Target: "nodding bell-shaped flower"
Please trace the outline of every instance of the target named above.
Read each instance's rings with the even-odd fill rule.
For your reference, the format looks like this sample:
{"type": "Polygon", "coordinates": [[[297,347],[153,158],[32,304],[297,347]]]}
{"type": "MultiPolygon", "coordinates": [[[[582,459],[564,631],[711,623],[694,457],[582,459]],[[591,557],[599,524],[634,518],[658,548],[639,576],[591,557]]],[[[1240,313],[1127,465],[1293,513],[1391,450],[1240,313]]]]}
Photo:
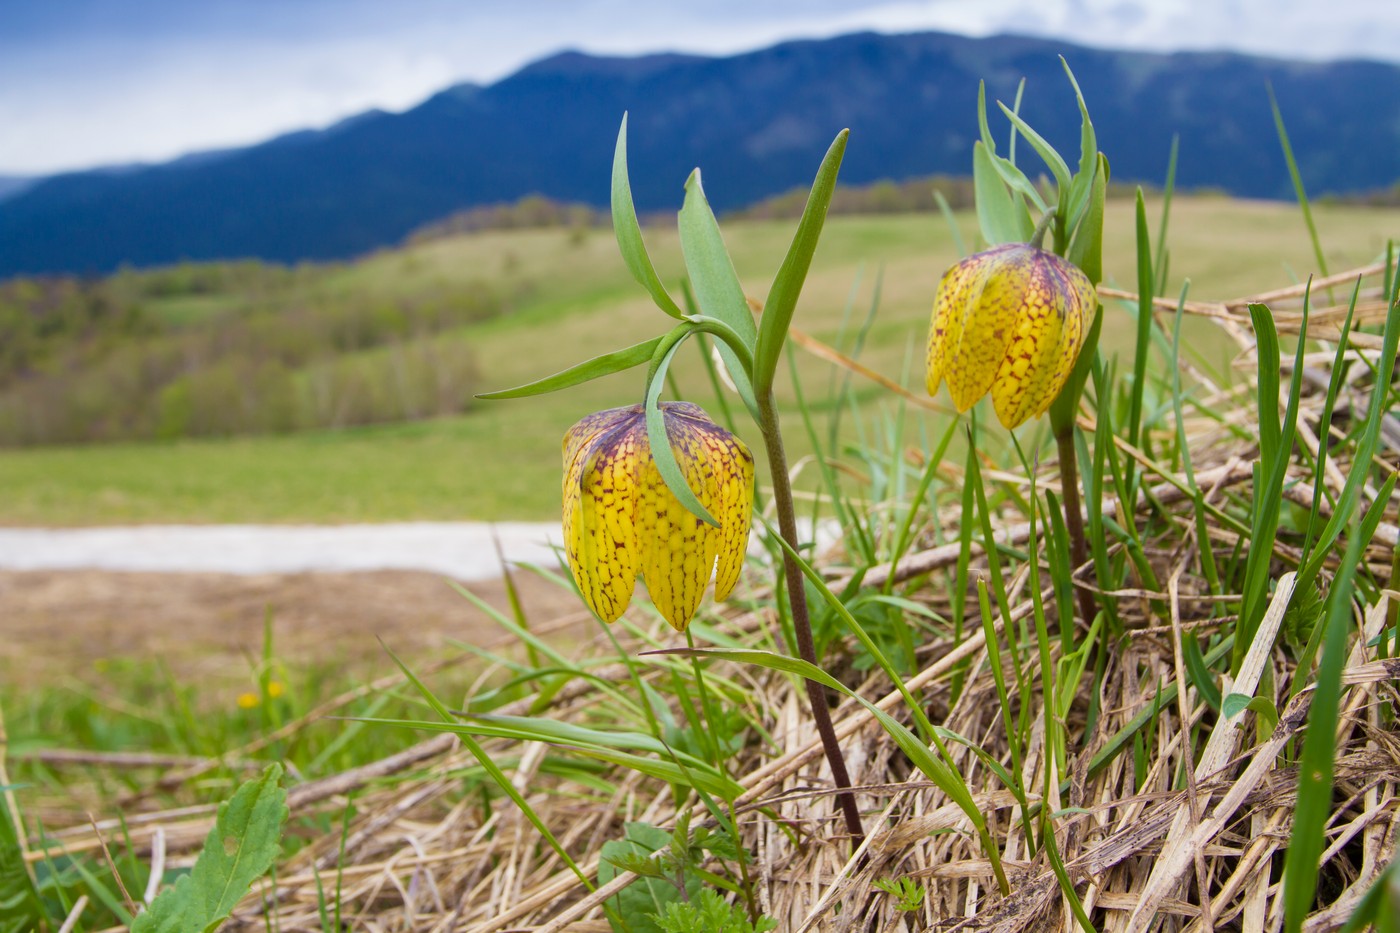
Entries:
{"type": "Polygon", "coordinates": [[[1075,364],[1097,300],[1095,288],[1082,271],[1058,255],[1024,243],[1000,245],[962,260],[943,275],[934,303],[928,350],[927,388],[933,396],[944,380],[957,410],[963,413],[990,390],[998,420],[1009,429],[1045,413],[1066,383],[1075,364]]]}
{"type": "Polygon", "coordinates": [[[586,602],[600,618],[610,623],[620,617],[630,602],[639,573],[657,609],[678,632],[687,628],[717,567],[715,599],[724,600],[736,584],[746,552],[753,501],[753,458],[743,442],[714,423],[702,409],[692,403],[670,402],[660,404],[669,444],[691,490],[720,525],[714,528],[693,515],[665,485],[648,443],[644,408],[639,405],[602,411],[583,418],[566,433],[563,443],[563,530],[568,564],[586,602]]]}

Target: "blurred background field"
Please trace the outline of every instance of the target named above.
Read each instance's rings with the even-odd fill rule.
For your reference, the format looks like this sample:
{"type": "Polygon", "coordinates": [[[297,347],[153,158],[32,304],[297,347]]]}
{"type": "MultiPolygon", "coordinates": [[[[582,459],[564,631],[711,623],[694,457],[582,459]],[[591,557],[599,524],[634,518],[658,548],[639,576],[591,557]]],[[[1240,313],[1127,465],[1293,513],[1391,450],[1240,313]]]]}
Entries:
{"type": "MultiPolygon", "coordinates": [[[[21,526],[173,522],[329,522],[548,519],[556,514],[558,443],[568,425],[589,411],[637,402],[635,381],[624,374],[532,401],[477,402],[474,393],[516,385],[653,334],[657,312],[623,267],[609,229],[568,223],[536,229],[489,230],[427,238],[350,263],[282,267],[253,263],[194,264],[58,284],[21,279],[0,285],[0,313],[37,322],[23,338],[7,342],[0,382],[0,522],[21,526]]],[[[947,220],[936,213],[833,216],[798,311],[797,327],[922,396],[923,333],[936,280],[959,253],[947,220]]],[[[1221,301],[1292,284],[1316,263],[1296,205],[1180,195],[1171,203],[1170,280],[1160,293],[1176,297],[1188,269],[1192,301],[1221,301]]],[[[1314,211],[1330,269],[1374,262],[1400,227],[1396,208],[1321,204],[1314,211]]],[[[748,295],[761,301],[794,226],[794,220],[729,220],[724,232],[748,295]]],[[[1187,320],[1186,343],[1206,370],[1228,380],[1232,352],[1201,319],[1187,320]]],[[[821,411],[837,369],[796,348],[792,351],[813,411],[821,411]]],[[[646,231],[662,279],[677,284],[683,274],[673,225],[657,224],[646,231]]],[[[1106,241],[1106,284],[1133,289],[1133,242],[1119,232],[1106,241]]],[[[697,357],[682,357],[675,378],[686,396],[713,407],[713,390],[697,357]]],[[[1128,315],[1110,314],[1104,345],[1109,354],[1128,351],[1132,338],[1128,315]]],[[[942,414],[914,409],[906,423],[915,433],[941,431],[942,414]]],[[[1131,230],[1129,200],[1110,201],[1108,231],[1131,230]]],[[[856,378],[855,389],[871,406],[892,412],[888,394],[856,378]]],[[[966,242],[976,231],[970,214],[958,213],[956,223],[966,242]]],[[[792,441],[798,457],[811,447],[799,430],[792,441]]],[[[779,400],[792,417],[794,396],[785,388],[779,400]]]]}

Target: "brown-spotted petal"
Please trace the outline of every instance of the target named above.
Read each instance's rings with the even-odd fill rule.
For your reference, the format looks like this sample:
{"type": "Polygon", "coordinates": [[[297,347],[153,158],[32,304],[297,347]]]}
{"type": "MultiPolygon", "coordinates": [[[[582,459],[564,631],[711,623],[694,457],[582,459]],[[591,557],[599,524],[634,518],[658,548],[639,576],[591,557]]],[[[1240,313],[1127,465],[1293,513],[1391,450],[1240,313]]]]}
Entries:
{"type": "Polygon", "coordinates": [[[1019,285],[1025,274],[1025,244],[1005,244],[964,259],[943,275],[935,300],[930,336],[927,384],[931,395],[936,393],[940,381],[946,381],[956,409],[965,411],[990,390],[1013,336],[1019,302],[1019,285]]]}
{"type": "Polygon", "coordinates": [[[754,462],[748,447],[738,438],[716,424],[697,406],[689,405],[688,409],[675,411],[676,422],[689,424],[701,446],[708,469],[713,515],[719,522],[715,587],[715,600],[722,601],[731,593],[739,578],[746,555],[752,517],[754,462]]]}
{"type": "Polygon", "coordinates": [[[634,590],[639,564],[639,545],[636,527],[639,487],[640,453],[646,454],[644,420],[640,406],[597,413],[580,421],[567,433],[564,441],[563,526],[566,555],[572,574],[590,608],[604,621],[613,622],[625,611],[634,590]]]}
{"type": "Polygon", "coordinates": [[[1048,409],[1067,381],[1082,343],[1086,316],[1096,298],[1091,284],[1079,269],[1055,254],[1037,250],[1031,260],[1023,286],[1020,311],[1015,326],[1015,334],[998,369],[991,391],[998,418],[1005,427],[1014,428],[1029,418],[1041,416],[1048,409]]]}

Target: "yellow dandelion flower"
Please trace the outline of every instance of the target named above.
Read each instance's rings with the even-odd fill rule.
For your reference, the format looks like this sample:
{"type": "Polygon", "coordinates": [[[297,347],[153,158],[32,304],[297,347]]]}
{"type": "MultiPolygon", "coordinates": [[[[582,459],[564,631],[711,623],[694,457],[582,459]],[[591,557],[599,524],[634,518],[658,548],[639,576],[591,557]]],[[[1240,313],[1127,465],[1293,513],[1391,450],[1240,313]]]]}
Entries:
{"type": "Polygon", "coordinates": [[[253,709],[260,705],[260,699],[257,694],[250,692],[244,692],[239,694],[236,701],[237,705],[240,709],[248,710],[253,709]]]}
{"type": "Polygon", "coordinates": [[[283,695],[285,691],[284,685],[279,681],[273,680],[268,683],[266,691],[268,698],[275,699],[283,695]]]}
{"type": "Polygon", "coordinates": [[[681,401],[661,404],[668,442],[691,490],[720,525],[713,528],[692,515],[666,487],[648,446],[644,409],[640,405],[599,412],[585,417],[568,431],[563,442],[563,529],[568,565],[587,603],[604,621],[615,621],[629,605],[638,575],[642,576],[655,606],[675,629],[683,632],[697,609],[712,574],[716,576],[715,599],[724,600],[736,584],[746,551],[753,501],[753,458],[743,442],[714,423],[699,406],[681,401]]]}
{"type": "Polygon", "coordinates": [[[1072,372],[1097,300],[1094,286],[1083,272],[1062,257],[1027,244],[1003,244],[962,260],[943,275],[934,303],[928,350],[927,387],[932,396],[945,380],[955,406],[962,413],[990,391],[998,419],[1008,429],[1046,413],[1072,372]]]}

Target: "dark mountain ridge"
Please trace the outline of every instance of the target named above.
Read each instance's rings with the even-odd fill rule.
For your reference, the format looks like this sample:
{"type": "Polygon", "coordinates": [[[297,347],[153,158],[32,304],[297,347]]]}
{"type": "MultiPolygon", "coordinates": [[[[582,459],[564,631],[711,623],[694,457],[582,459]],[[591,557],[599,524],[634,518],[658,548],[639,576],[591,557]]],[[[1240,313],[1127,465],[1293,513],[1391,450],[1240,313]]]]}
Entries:
{"type": "MultiPolygon", "coordinates": [[[[323,130],[292,133],[260,145],[116,173],[93,171],[46,178],[0,203],[0,276],[49,272],[100,273],[124,264],[149,265],[188,259],[252,257],[283,261],[342,258],[395,243],[424,224],[470,206],[509,201],[534,193],[565,201],[606,205],[613,143],[621,114],[630,110],[630,164],[636,202],[642,212],[679,206],[683,181],[693,166],[703,167],[707,192],[717,209],[737,207],[808,181],[827,143],[842,126],[853,130],[842,178],[852,183],[969,171],[978,79],[986,79],[989,99],[1012,100],[1019,79],[1028,79],[1022,114],[1068,157],[1077,153],[1078,114],[1058,57],[1065,54],[1079,77],[1116,180],[1161,181],[1173,133],[1182,136],[1178,184],[1215,187],[1243,197],[1284,198],[1292,192],[1270,114],[1266,87],[1274,86],[1304,178],[1313,193],[1362,191],[1388,186],[1400,176],[1400,67],[1372,62],[1299,63],[1220,53],[1145,54],[1074,47],[1064,42],[1009,36],[978,39],[924,32],[907,35],[856,34],[827,40],[795,41],[724,59],[673,54],[611,59],[567,51],[535,63],[490,86],[456,85],[401,114],[369,112],[323,130]]],[[[994,131],[1005,140],[1005,119],[992,113],[994,131]]],[[[1020,153],[1038,166],[1024,142],[1020,153]]]]}

